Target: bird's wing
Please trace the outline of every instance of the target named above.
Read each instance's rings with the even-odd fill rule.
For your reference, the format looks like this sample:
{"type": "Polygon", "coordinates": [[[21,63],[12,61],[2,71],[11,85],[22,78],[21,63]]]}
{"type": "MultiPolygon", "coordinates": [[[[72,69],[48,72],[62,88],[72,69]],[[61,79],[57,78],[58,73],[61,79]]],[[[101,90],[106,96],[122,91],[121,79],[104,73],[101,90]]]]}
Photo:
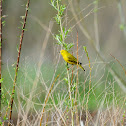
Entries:
{"type": "MultiPolygon", "coordinates": [[[[69,55],[68,57],[68,61],[72,63],[73,64],[77,64],[77,60],[73,55],[69,55]]],[[[81,65],[82,63],[78,61],[78,64],[81,65]]]]}
{"type": "Polygon", "coordinates": [[[69,55],[68,57],[68,61],[74,64],[77,64],[77,60],[73,55],[69,55]]]}

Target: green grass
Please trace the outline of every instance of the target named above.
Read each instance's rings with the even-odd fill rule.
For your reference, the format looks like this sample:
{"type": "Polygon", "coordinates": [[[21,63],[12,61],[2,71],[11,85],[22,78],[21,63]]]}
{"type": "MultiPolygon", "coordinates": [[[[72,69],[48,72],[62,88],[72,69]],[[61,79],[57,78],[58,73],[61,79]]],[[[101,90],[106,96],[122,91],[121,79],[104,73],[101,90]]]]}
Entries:
{"type": "MultiPolygon", "coordinates": [[[[117,104],[120,104],[122,100],[123,103],[123,94],[120,89],[120,88],[116,82],[114,82],[112,75],[105,72],[103,78],[99,81],[100,80],[96,80],[96,78],[101,78],[99,77],[92,78],[91,83],[91,88],[89,97],[89,101],[88,106],[89,106],[89,110],[94,110],[98,108],[100,100],[106,95],[106,100],[111,104],[113,100],[113,90],[114,92],[114,97],[116,98],[117,102],[117,104]],[[107,82],[105,81],[106,79],[107,76],[107,82]],[[106,90],[105,88],[106,85],[106,90]]],[[[41,70],[41,74],[39,79],[38,84],[34,91],[37,92],[35,96],[34,97],[35,103],[39,103],[40,101],[35,97],[39,97],[39,98],[43,104],[45,96],[47,93],[43,84],[44,82],[48,88],[51,84],[54,72],[54,66],[46,63],[42,65],[41,70]]],[[[27,67],[20,67],[18,75],[17,86],[20,90],[21,91],[23,91],[24,95],[29,96],[29,94],[35,78],[36,76],[36,70],[35,66],[31,66],[33,65],[27,67]]],[[[53,95],[55,104],[57,105],[59,104],[58,97],[59,96],[68,100],[68,94],[65,98],[66,93],[68,93],[68,86],[65,80],[63,79],[67,76],[65,72],[64,68],[60,67],[56,72],[56,74],[54,78],[60,73],[60,76],[58,80],[56,81],[59,82],[59,83],[56,88],[54,87],[57,85],[54,85],[53,89],[55,88],[55,90],[53,90],[53,95]],[[64,73],[63,71],[64,69],[64,73]]],[[[80,73],[79,74],[78,95],[78,103],[83,101],[83,100],[85,96],[85,100],[84,105],[85,105],[87,100],[86,100],[89,89],[89,80],[86,81],[86,83],[84,83],[85,79],[83,75],[83,71],[79,70],[80,73]],[[84,89],[85,86],[85,91],[84,89]]],[[[10,94],[11,92],[13,82],[12,79],[13,79],[14,75],[14,71],[13,67],[9,66],[10,75],[7,69],[5,69],[3,73],[4,83],[3,82],[4,87],[2,88],[6,88],[8,91],[8,86],[10,94]],[[11,77],[10,76],[11,73],[11,77]]],[[[73,99],[75,96],[75,88],[72,93],[73,99]]],[[[74,73],[74,81],[73,83],[77,82],[76,81],[76,76],[74,73]]],[[[15,94],[16,96],[18,92],[16,90],[15,94]]],[[[51,103],[51,99],[50,98],[49,103],[51,103]]]]}
{"type": "MultiPolygon", "coordinates": [[[[108,109],[113,107],[124,108],[125,106],[124,101],[125,103],[125,98],[124,94],[121,90],[117,83],[109,72],[110,71],[105,71],[104,72],[103,67],[99,66],[99,73],[98,71],[96,75],[96,71],[94,70],[95,66],[92,71],[91,84],[91,90],[89,91],[89,83],[90,78],[89,77],[88,68],[86,68],[86,72],[85,72],[80,69],[78,70],[79,74],[78,90],[77,97],[77,107],[79,112],[80,112],[84,111],[85,113],[87,108],[90,113],[99,111],[100,107],[103,110],[108,110],[108,109]],[[89,97],[88,102],[87,104],[88,93],[89,92],[89,97]]],[[[69,99],[69,93],[68,82],[66,81],[67,77],[67,70],[64,63],[59,65],[55,71],[55,65],[50,65],[50,63],[43,63],[41,67],[40,73],[39,80],[37,83],[37,85],[33,90],[32,102],[30,103],[34,106],[31,107],[29,112],[35,114],[37,110],[38,112],[42,110],[43,106],[43,104],[47,95],[51,85],[52,84],[54,79],[59,75],[59,77],[56,81],[54,85],[47,103],[45,109],[45,113],[43,114],[47,114],[54,111],[55,112],[56,107],[57,109],[62,108],[62,111],[67,112],[69,113],[71,109],[71,101],[73,105],[73,106],[72,110],[75,115],[76,110],[74,105],[76,88],[75,89],[74,84],[76,84],[76,66],[72,67],[74,68],[73,77],[73,82],[71,86],[71,92],[72,100],[69,99]]],[[[14,102],[15,104],[13,110],[14,113],[18,113],[18,109],[19,101],[18,96],[19,94],[21,106],[24,106],[23,112],[27,103],[27,101],[31,92],[32,86],[35,81],[36,77],[36,74],[37,66],[28,64],[28,66],[21,65],[18,74],[17,84],[15,94],[14,102]]],[[[3,108],[7,108],[4,106],[7,106],[6,100],[10,99],[8,92],[11,93],[13,81],[10,79],[14,77],[14,70],[12,66],[10,66],[9,69],[4,69],[3,75],[4,81],[3,83],[4,93],[6,97],[5,99],[5,103],[3,104],[3,108]],[[10,76],[11,73],[11,78],[10,76]]],[[[70,70],[69,68],[70,79],[71,81],[72,73],[71,65],[69,65],[70,70]]],[[[69,119],[71,118],[70,116],[69,119]]]]}

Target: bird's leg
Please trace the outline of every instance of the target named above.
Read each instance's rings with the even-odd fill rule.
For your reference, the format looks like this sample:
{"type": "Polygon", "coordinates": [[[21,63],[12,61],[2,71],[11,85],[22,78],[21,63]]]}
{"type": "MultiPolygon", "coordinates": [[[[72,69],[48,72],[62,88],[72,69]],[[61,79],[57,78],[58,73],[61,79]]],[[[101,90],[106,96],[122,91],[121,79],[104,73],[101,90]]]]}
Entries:
{"type": "Polygon", "coordinates": [[[66,64],[67,66],[67,70],[69,70],[68,63],[66,64]]]}

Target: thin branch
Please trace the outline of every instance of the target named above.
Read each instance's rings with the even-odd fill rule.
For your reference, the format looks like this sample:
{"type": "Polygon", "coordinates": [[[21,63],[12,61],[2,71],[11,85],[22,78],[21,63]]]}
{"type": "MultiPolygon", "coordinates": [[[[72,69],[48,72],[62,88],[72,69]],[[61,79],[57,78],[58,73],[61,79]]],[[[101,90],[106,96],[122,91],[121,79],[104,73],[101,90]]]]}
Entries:
{"type": "Polygon", "coordinates": [[[1,97],[2,93],[1,95],[1,85],[2,81],[1,78],[2,80],[1,76],[1,72],[2,58],[2,0],[0,0],[0,119],[1,117],[1,113],[2,115],[1,108],[1,99],[2,101],[1,97]]]}
{"type": "Polygon", "coordinates": [[[78,30],[77,33],[77,74],[76,87],[75,97],[75,101],[76,115],[76,125],[79,125],[78,115],[77,102],[77,98],[78,86],[77,88],[78,84],[78,30]]]}
{"type": "Polygon", "coordinates": [[[89,67],[90,71],[89,72],[90,76],[89,85],[89,89],[87,97],[86,106],[86,122],[85,122],[87,126],[88,126],[88,119],[89,115],[88,110],[88,104],[89,98],[91,87],[91,70],[92,72],[90,61],[88,54],[88,52],[86,48],[87,47],[84,48],[87,55],[88,60],[89,64],[89,67]]]}
{"type": "MultiPolygon", "coordinates": [[[[10,111],[9,119],[11,123],[12,113],[13,103],[14,99],[15,89],[17,79],[17,75],[19,67],[19,63],[20,59],[21,49],[23,40],[24,34],[26,23],[28,12],[29,8],[30,0],[28,0],[27,4],[26,9],[25,15],[24,22],[22,30],[22,32],[20,40],[20,44],[18,54],[17,62],[16,66],[15,75],[14,79],[12,92],[10,101],[7,111],[9,108],[9,107],[11,104],[10,111]]],[[[7,112],[6,110],[6,113],[5,118],[7,116],[7,112]]],[[[9,126],[12,124],[8,123],[9,126]]]]}
{"type": "Polygon", "coordinates": [[[41,126],[42,122],[43,116],[47,102],[51,93],[53,87],[55,83],[59,76],[59,74],[55,79],[51,86],[46,98],[45,101],[42,111],[40,122],[40,126],[41,126]]]}
{"type": "Polygon", "coordinates": [[[126,71],[122,64],[120,62],[116,57],[111,54],[110,54],[119,64],[122,68],[124,71],[126,76],[126,71]]]}
{"type": "Polygon", "coordinates": [[[69,93],[69,97],[71,104],[71,126],[74,126],[74,122],[73,119],[74,121],[73,117],[74,119],[74,114],[72,109],[73,107],[72,100],[71,87],[69,74],[69,69],[67,69],[68,82],[69,89],[68,87],[69,93]]]}

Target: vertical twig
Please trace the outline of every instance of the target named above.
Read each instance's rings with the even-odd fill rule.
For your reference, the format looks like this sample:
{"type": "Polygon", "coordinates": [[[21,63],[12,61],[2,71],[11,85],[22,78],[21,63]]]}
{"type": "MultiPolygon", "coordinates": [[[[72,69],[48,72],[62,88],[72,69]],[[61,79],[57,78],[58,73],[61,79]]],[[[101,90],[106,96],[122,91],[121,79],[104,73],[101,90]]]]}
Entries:
{"type": "Polygon", "coordinates": [[[0,120],[1,118],[1,112],[2,114],[1,109],[1,99],[2,101],[1,97],[2,93],[1,95],[1,82],[2,84],[1,77],[1,72],[2,58],[2,0],[0,0],[0,120]]]}
{"type": "MultiPolygon", "coordinates": [[[[61,21],[62,17],[60,16],[59,17],[59,23],[62,36],[63,41],[64,43],[64,36],[62,24],[62,19],[61,21]]],[[[57,0],[57,5],[58,11],[58,15],[60,15],[60,13],[59,12],[60,8],[59,4],[59,0],[57,0]]]]}
{"type": "Polygon", "coordinates": [[[75,97],[75,101],[76,113],[76,125],[79,125],[78,116],[77,101],[77,97],[78,87],[77,89],[78,83],[78,30],[77,33],[77,74],[76,87],[75,97]]]}
{"type": "Polygon", "coordinates": [[[89,64],[89,67],[90,71],[89,72],[90,76],[89,85],[89,89],[86,103],[86,123],[85,121],[86,124],[84,125],[88,126],[88,104],[90,92],[91,86],[91,74],[92,68],[91,70],[90,60],[88,55],[88,51],[87,51],[86,47],[84,47],[85,51],[86,52],[89,64]]]}
{"type": "Polygon", "coordinates": [[[45,109],[47,102],[51,93],[53,87],[56,81],[59,76],[59,74],[55,79],[51,86],[46,98],[45,97],[45,102],[43,107],[41,116],[40,121],[40,126],[42,125],[42,122],[45,109]]]}
{"type": "MultiPolygon", "coordinates": [[[[22,29],[21,38],[20,39],[20,43],[18,55],[16,67],[14,80],[13,85],[12,93],[11,96],[10,103],[9,103],[11,107],[10,106],[10,111],[9,120],[11,123],[12,113],[13,104],[15,89],[17,79],[17,75],[19,66],[19,62],[20,58],[21,50],[23,40],[24,34],[26,23],[28,12],[30,0],[28,0],[27,4],[26,9],[25,15],[24,22],[22,29]]],[[[12,124],[8,123],[9,126],[12,124]]],[[[6,114],[7,116],[7,111],[6,114]]]]}
{"type": "Polygon", "coordinates": [[[71,91],[71,87],[69,74],[69,70],[67,69],[68,82],[68,87],[69,85],[68,89],[69,87],[69,97],[71,104],[71,126],[74,126],[74,119],[73,106],[72,96],[71,91]]]}
{"type": "MultiPolygon", "coordinates": [[[[71,86],[73,82],[73,64],[72,67],[72,73],[71,82],[71,86]]],[[[73,51],[72,54],[73,56],[73,51]]]]}

